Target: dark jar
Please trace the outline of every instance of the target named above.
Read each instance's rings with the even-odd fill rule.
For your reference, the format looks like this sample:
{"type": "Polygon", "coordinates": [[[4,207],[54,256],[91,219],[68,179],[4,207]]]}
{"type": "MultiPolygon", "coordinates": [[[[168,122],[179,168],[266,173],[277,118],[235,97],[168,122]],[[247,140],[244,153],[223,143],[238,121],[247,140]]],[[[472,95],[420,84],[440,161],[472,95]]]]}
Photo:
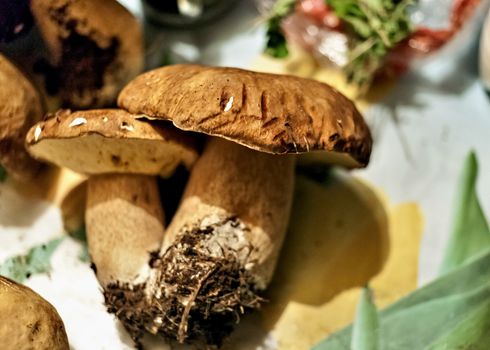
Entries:
{"type": "Polygon", "coordinates": [[[238,0],[143,0],[143,8],[145,16],[149,21],[163,26],[179,28],[184,28],[195,27],[209,22],[218,18],[233,6],[238,0]]]}

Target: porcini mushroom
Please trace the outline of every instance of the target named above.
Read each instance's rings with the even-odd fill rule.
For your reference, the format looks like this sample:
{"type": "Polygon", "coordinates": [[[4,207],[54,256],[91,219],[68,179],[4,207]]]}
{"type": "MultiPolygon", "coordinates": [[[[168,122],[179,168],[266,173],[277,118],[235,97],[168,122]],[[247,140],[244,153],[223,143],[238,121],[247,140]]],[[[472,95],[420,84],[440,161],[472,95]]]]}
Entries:
{"type": "Polygon", "coordinates": [[[56,310],[53,306],[31,289],[2,276],[0,276],[0,340],[2,350],[28,350],[32,349],[41,350],[68,350],[69,346],[64,324],[56,310]]]}
{"type": "Polygon", "coordinates": [[[45,67],[46,90],[51,93],[58,93],[64,106],[81,108],[107,106],[113,104],[118,92],[125,84],[142,70],[144,61],[142,32],[139,24],[132,14],[115,0],[31,0],[31,8],[38,28],[50,54],[50,66],[45,67]]]}
{"type": "Polygon", "coordinates": [[[35,123],[40,120],[43,114],[43,106],[38,93],[26,77],[6,58],[0,54],[0,165],[4,167],[9,174],[18,179],[25,180],[32,179],[39,171],[41,164],[30,157],[25,149],[24,144],[25,136],[30,127],[35,123]]]}
{"type": "MultiPolygon", "coordinates": [[[[315,81],[289,76],[272,75],[230,68],[217,68],[194,65],[177,65],[162,68],[142,74],[127,85],[119,95],[118,104],[129,112],[143,114],[151,118],[171,120],[180,129],[203,133],[216,137],[210,139],[202,155],[193,168],[182,202],[166,232],[159,258],[154,261],[152,275],[146,288],[146,305],[139,306],[139,327],[181,342],[202,342],[219,345],[245,310],[257,308],[261,301],[260,294],[270,282],[287,228],[293,194],[295,157],[289,153],[323,152],[330,156],[331,162],[354,167],[366,166],[369,160],[372,141],[368,127],[353,103],[330,86],[315,81]]],[[[118,315],[135,336],[135,307],[132,303],[130,308],[119,310],[118,315]]]]}
{"type": "Polygon", "coordinates": [[[114,283],[123,288],[132,289],[133,285],[147,279],[151,252],[159,249],[164,231],[164,216],[161,205],[155,175],[170,176],[178,165],[182,164],[189,168],[197,158],[197,152],[192,138],[171,126],[139,120],[134,116],[122,110],[107,109],[75,112],[61,111],[32,127],[26,138],[29,152],[35,157],[89,176],[87,194],[87,206],[85,218],[89,251],[96,268],[97,277],[104,288],[114,283]]]}

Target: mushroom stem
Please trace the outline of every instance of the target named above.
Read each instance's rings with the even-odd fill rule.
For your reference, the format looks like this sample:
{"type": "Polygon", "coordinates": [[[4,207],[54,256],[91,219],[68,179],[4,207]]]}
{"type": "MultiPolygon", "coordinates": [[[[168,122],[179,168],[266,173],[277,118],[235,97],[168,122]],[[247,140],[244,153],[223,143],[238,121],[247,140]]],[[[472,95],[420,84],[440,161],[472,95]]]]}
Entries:
{"type": "Polygon", "coordinates": [[[203,342],[219,345],[245,310],[257,308],[261,300],[257,293],[266,288],[272,276],[286,231],[290,214],[294,185],[294,156],[278,156],[255,151],[222,139],[212,138],[208,144],[203,154],[194,167],[181,204],[166,233],[159,258],[156,262],[148,287],[154,299],[150,306],[155,316],[151,325],[145,328],[182,342],[203,342]]]}
{"type": "Polygon", "coordinates": [[[91,257],[95,267],[97,278],[105,290],[109,285],[128,286],[130,290],[133,285],[145,282],[149,275],[150,271],[149,263],[152,252],[157,252],[161,244],[164,231],[164,218],[155,177],[144,175],[113,174],[91,176],[88,181],[86,220],[88,245],[91,257]]]}

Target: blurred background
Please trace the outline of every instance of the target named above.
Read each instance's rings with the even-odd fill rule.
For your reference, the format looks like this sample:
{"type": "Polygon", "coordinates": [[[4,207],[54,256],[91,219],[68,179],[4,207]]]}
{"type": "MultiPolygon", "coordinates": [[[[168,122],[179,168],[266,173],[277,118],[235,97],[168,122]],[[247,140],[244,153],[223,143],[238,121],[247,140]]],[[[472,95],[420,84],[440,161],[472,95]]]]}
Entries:
{"type": "MultiPolygon", "coordinates": [[[[325,9],[324,1],[301,0],[281,26],[288,40],[289,57],[274,58],[264,54],[276,2],[271,0],[120,0],[135,16],[143,28],[145,69],[178,63],[196,63],[244,68],[267,72],[291,74],[319,80],[332,85],[353,99],[365,116],[373,134],[374,147],[369,168],[353,171],[355,180],[337,181],[324,192],[303,179],[299,183],[298,196],[302,201],[297,211],[312,221],[308,224],[298,215],[289,236],[271,293],[275,298],[262,315],[252,317],[236,333],[233,344],[242,344],[240,349],[297,349],[308,348],[333,331],[352,321],[360,286],[374,275],[380,303],[384,306],[437,277],[455,217],[454,210],[461,170],[469,151],[475,151],[480,173],[475,190],[487,219],[490,212],[490,127],[489,68],[483,68],[490,60],[490,34],[484,35],[483,25],[488,12],[488,1],[421,0],[410,8],[410,20],[419,30],[400,51],[391,56],[389,73],[375,78],[367,93],[362,94],[346,82],[343,70],[348,62],[348,37],[335,16],[325,9]],[[311,208],[322,220],[316,221],[301,208],[311,208]],[[330,232],[322,237],[315,236],[318,227],[330,232]],[[320,282],[316,287],[308,278],[318,278],[320,282]],[[472,11],[463,10],[472,3],[472,11]],[[316,246],[324,247],[312,254],[316,246]]],[[[51,274],[30,277],[26,283],[56,306],[64,320],[73,349],[92,349],[86,338],[106,349],[130,349],[133,345],[122,329],[104,309],[99,288],[89,264],[78,259],[80,241],[65,239],[53,256],[51,274]]],[[[29,186],[8,180],[0,186],[0,261],[25,252],[31,247],[63,234],[65,230],[60,205],[66,193],[44,191],[43,186],[50,180],[37,177],[29,186]]],[[[34,25],[26,1],[20,1],[17,14],[0,19],[3,41],[0,45],[1,52],[21,63],[47,55],[46,48],[37,45],[29,30],[34,25]]],[[[150,349],[168,348],[154,339],[149,339],[150,349]]],[[[0,12],[6,14],[6,1],[0,1],[0,12]]],[[[81,179],[69,176],[67,182],[73,183],[81,179]]]]}

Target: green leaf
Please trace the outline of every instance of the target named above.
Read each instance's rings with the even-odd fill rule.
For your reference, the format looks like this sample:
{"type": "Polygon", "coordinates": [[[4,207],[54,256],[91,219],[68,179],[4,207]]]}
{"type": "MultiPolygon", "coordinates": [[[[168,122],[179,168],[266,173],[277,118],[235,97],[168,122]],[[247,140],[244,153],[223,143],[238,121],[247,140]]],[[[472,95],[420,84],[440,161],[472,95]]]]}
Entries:
{"type": "Polygon", "coordinates": [[[0,266],[0,275],[10,278],[20,283],[22,283],[25,279],[29,277],[30,275],[28,271],[28,264],[25,256],[18,256],[7,259],[0,266]]]}
{"type": "Polygon", "coordinates": [[[69,235],[76,240],[81,244],[81,248],[78,257],[80,261],[85,262],[89,262],[91,261],[90,254],[88,249],[86,233],[86,229],[85,225],[82,225],[76,230],[69,232],[69,235]]]}
{"type": "Polygon", "coordinates": [[[464,349],[481,350],[487,350],[490,343],[490,300],[480,306],[463,321],[456,329],[452,329],[443,337],[440,340],[429,347],[430,350],[464,349]]]}
{"type": "Polygon", "coordinates": [[[412,0],[391,1],[385,0],[325,0],[327,4],[334,12],[347,26],[349,41],[349,61],[344,69],[349,82],[359,86],[361,92],[366,91],[372,82],[376,74],[384,65],[386,56],[391,48],[410,35],[413,29],[410,20],[408,8],[416,1],[412,0]]]}
{"type": "MultiPolygon", "coordinates": [[[[359,86],[361,92],[366,91],[372,82],[377,72],[383,67],[387,53],[401,41],[405,39],[412,33],[413,29],[408,10],[410,6],[414,4],[417,0],[402,0],[398,1],[386,0],[325,0],[326,4],[332,9],[335,14],[346,26],[349,39],[349,61],[344,69],[349,82],[359,86]],[[366,42],[370,42],[366,50],[366,42]]],[[[287,42],[281,27],[281,22],[294,11],[296,0],[277,0],[268,18],[266,37],[267,36],[265,52],[273,57],[282,58],[288,56],[287,42]]]]}
{"type": "Polygon", "coordinates": [[[86,231],[86,228],[84,224],[77,229],[68,233],[71,237],[78,241],[87,243],[86,231]]]}
{"type": "Polygon", "coordinates": [[[382,331],[382,349],[427,349],[433,343],[439,342],[447,336],[449,329],[452,333],[457,330],[463,325],[469,314],[473,313],[475,309],[479,309],[483,303],[486,303],[490,298],[490,290],[487,286],[483,286],[475,290],[446,297],[436,298],[385,317],[381,323],[382,331]]]}
{"type": "Polygon", "coordinates": [[[448,243],[440,270],[441,275],[446,273],[470,260],[480,253],[490,248],[490,230],[476,193],[476,185],[478,174],[478,164],[476,156],[474,152],[470,152],[465,161],[459,180],[456,197],[451,235],[448,243]]]}
{"type": "MultiPolygon", "coordinates": [[[[475,189],[478,171],[478,164],[475,154],[471,151],[466,160],[459,181],[452,234],[443,265],[444,274],[432,283],[412,293],[380,312],[380,339],[381,349],[398,349],[403,350],[420,349],[424,350],[461,349],[487,349],[490,342],[490,236],[488,225],[478,200],[475,189]]],[[[331,336],[316,346],[314,350],[343,350],[356,337],[355,328],[347,327],[331,336]]]]}
{"type": "Polygon", "coordinates": [[[296,0],[277,0],[272,9],[271,16],[274,17],[284,17],[289,15],[294,9],[295,3],[296,5],[296,0]]]}
{"type": "Polygon", "coordinates": [[[266,54],[275,58],[285,58],[290,54],[288,49],[286,40],[284,36],[278,32],[274,33],[271,32],[267,34],[269,37],[265,51],[266,54]]]}
{"type": "Polygon", "coordinates": [[[368,288],[364,288],[357,308],[356,316],[353,327],[353,331],[351,343],[351,350],[378,350],[379,348],[378,316],[375,304],[372,299],[372,291],[368,288]]]}
{"type": "Polygon", "coordinates": [[[83,242],[78,257],[80,261],[85,262],[90,262],[91,260],[91,259],[87,244],[86,242],[83,242]]]}
{"type": "Polygon", "coordinates": [[[160,65],[161,66],[163,66],[172,65],[173,63],[171,51],[168,49],[166,49],[162,54],[160,65]]]}
{"type": "Polygon", "coordinates": [[[287,41],[282,30],[281,25],[282,20],[288,16],[293,12],[296,1],[294,0],[278,0],[274,6],[267,22],[266,41],[266,45],[264,52],[269,55],[276,58],[284,58],[288,56],[289,52],[287,46],[287,41]]]}
{"type": "Polygon", "coordinates": [[[51,259],[52,255],[61,242],[63,238],[56,238],[44,244],[31,248],[26,255],[21,255],[9,258],[0,265],[0,274],[21,283],[34,274],[39,274],[46,273],[51,271],[51,259]]]}
{"type": "MultiPolygon", "coordinates": [[[[488,338],[487,328],[475,329],[472,325],[487,325],[490,316],[486,314],[487,320],[479,317],[481,310],[487,308],[490,300],[490,250],[478,258],[456,269],[424,287],[410,294],[379,313],[380,325],[380,341],[382,350],[442,349],[442,345],[446,341],[452,344],[466,344],[462,349],[480,349],[482,344],[479,340],[488,338]]],[[[335,333],[314,347],[315,350],[342,350],[349,349],[352,336],[352,325],[335,333]]],[[[446,349],[459,349],[448,346],[446,349]]]]}
{"type": "Polygon", "coordinates": [[[382,6],[389,6],[393,3],[387,5],[383,4],[383,1],[381,0],[364,0],[365,5],[375,11],[380,12],[384,11],[384,7],[382,6]]]}
{"type": "Polygon", "coordinates": [[[5,182],[7,178],[7,173],[5,169],[6,168],[3,168],[0,164],[0,183],[5,182]]]}
{"type": "Polygon", "coordinates": [[[348,22],[359,36],[366,39],[373,35],[372,33],[373,33],[372,29],[368,23],[364,20],[359,18],[353,17],[346,17],[345,16],[344,21],[348,22]]]}

